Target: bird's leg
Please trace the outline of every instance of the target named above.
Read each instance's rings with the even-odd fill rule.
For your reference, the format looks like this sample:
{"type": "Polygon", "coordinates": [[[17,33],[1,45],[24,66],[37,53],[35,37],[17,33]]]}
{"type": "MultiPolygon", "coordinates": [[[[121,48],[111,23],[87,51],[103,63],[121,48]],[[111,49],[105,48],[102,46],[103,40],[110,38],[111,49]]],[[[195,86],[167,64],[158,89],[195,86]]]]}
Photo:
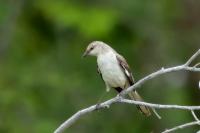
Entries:
{"type": "Polygon", "coordinates": [[[104,83],[106,84],[106,92],[109,92],[110,90],[110,86],[109,88],[108,84],[104,83]]]}
{"type": "Polygon", "coordinates": [[[96,110],[98,110],[100,108],[100,104],[102,99],[107,93],[107,91],[105,91],[101,96],[97,102],[96,106],[96,110]]]}

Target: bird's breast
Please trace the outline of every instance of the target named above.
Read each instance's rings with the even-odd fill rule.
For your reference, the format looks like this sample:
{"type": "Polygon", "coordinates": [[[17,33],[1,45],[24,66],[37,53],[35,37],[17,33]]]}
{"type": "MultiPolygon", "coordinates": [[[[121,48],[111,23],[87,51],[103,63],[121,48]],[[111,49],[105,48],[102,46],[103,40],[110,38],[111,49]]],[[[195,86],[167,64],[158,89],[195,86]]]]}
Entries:
{"type": "Polygon", "coordinates": [[[125,75],[118,62],[115,55],[113,54],[106,54],[108,55],[103,55],[98,57],[97,60],[98,66],[101,72],[103,80],[105,81],[108,86],[109,84],[109,87],[119,87],[124,88],[126,82],[126,78],[125,75]]]}

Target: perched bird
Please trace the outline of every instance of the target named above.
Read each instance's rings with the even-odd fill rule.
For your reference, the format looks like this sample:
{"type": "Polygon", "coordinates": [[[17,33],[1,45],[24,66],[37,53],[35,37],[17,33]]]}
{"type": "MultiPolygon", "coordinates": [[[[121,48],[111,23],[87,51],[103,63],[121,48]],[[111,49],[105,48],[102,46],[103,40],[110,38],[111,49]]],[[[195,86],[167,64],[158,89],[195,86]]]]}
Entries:
{"type": "MultiPolygon", "coordinates": [[[[115,50],[105,43],[101,41],[93,41],[95,42],[91,42],[86,49],[83,55],[83,57],[86,57],[88,55],[97,57],[97,61],[98,71],[102,78],[105,83],[107,89],[105,90],[109,91],[112,87],[113,88],[119,93],[124,89],[126,89],[130,86],[134,84],[134,79],[129,66],[124,57],[117,53],[115,50]]],[[[131,99],[138,101],[143,101],[140,95],[135,90],[131,92],[130,91],[129,95],[131,99]]],[[[148,107],[140,105],[139,104],[138,108],[145,116],[149,116],[152,114],[151,113],[148,107]]]]}

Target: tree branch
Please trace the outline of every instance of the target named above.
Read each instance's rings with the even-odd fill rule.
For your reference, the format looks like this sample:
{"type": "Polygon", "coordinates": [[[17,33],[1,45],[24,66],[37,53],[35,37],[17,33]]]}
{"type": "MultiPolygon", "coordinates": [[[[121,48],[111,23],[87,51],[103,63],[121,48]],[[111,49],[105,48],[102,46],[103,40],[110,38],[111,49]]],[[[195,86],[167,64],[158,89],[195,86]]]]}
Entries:
{"type": "MultiPolygon", "coordinates": [[[[194,67],[196,66],[191,67],[189,66],[195,58],[196,59],[200,54],[200,48],[185,64],[173,67],[167,68],[163,68],[143,78],[137,82],[136,83],[120,93],[120,94],[113,98],[97,105],[93,105],[87,108],[81,110],[76,113],[67,120],[57,128],[54,132],[55,133],[61,133],[67,128],[68,128],[75,122],[83,116],[92,112],[98,109],[109,108],[110,106],[111,105],[115,103],[125,103],[137,105],[143,105],[148,106],[153,108],[164,109],[178,109],[192,111],[196,110],[200,110],[200,106],[189,106],[171,105],[166,105],[156,104],[138,101],[130,100],[122,98],[122,96],[123,96],[134,90],[144,84],[145,82],[164,74],[172,72],[183,71],[200,72],[200,68],[194,67]]],[[[195,121],[195,122],[188,123],[171,129],[164,131],[164,133],[168,133],[175,130],[187,127],[194,125],[199,124],[199,121],[195,121]]]]}
{"type": "Polygon", "coordinates": [[[177,130],[182,129],[196,125],[200,125],[200,121],[196,115],[194,111],[195,110],[191,110],[192,116],[194,117],[195,121],[181,125],[175,127],[170,129],[168,129],[162,132],[163,133],[169,133],[177,130]]]}
{"type": "Polygon", "coordinates": [[[190,111],[193,110],[200,110],[200,106],[187,106],[173,105],[168,105],[156,104],[144,102],[131,100],[121,98],[120,100],[117,100],[117,102],[124,103],[132,104],[137,105],[142,105],[155,108],[160,109],[171,109],[186,110],[190,111]]]}
{"type": "Polygon", "coordinates": [[[198,63],[195,65],[193,66],[196,67],[196,68],[200,66],[200,63],[198,63]]]}
{"type": "Polygon", "coordinates": [[[191,112],[193,116],[196,121],[200,121],[196,115],[194,111],[195,110],[191,110],[191,112]]]}
{"type": "Polygon", "coordinates": [[[192,62],[193,61],[200,55],[200,49],[185,63],[185,66],[189,66],[192,62]]]}
{"type": "Polygon", "coordinates": [[[169,133],[177,130],[182,129],[196,125],[200,124],[200,121],[196,121],[188,123],[178,126],[174,127],[175,128],[168,129],[161,133],[169,133]]]}

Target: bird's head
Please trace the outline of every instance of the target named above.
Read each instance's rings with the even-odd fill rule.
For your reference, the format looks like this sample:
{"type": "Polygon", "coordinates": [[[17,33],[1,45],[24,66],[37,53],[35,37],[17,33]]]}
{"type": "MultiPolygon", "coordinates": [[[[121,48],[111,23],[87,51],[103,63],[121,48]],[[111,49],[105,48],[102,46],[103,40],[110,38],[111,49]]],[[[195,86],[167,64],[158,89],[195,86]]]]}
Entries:
{"type": "Polygon", "coordinates": [[[85,57],[89,55],[92,56],[99,56],[97,55],[104,53],[102,52],[108,51],[106,50],[110,47],[108,45],[101,41],[94,41],[90,43],[87,47],[83,55],[83,57],[85,57]]]}

